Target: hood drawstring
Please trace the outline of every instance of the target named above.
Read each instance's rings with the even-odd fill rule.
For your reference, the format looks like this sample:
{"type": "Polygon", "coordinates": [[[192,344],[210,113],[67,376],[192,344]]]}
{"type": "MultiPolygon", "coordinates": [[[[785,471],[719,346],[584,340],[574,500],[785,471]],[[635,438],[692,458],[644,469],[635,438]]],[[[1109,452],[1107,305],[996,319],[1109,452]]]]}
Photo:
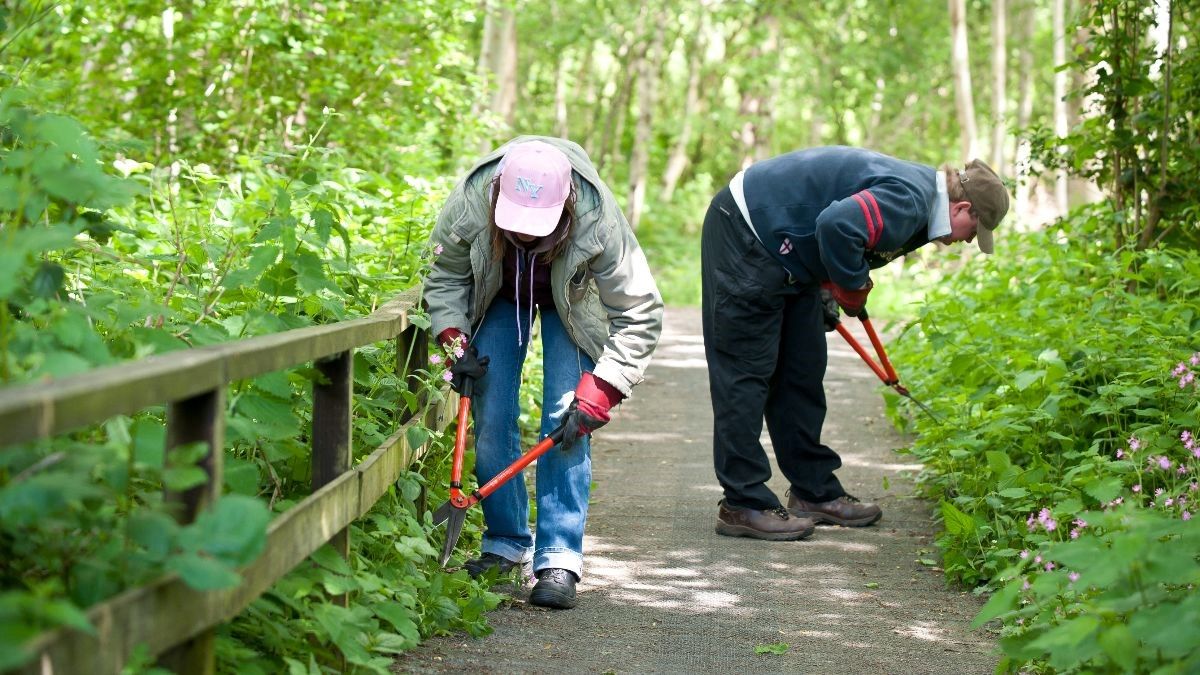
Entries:
{"type": "Polygon", "coordinates": [[[524,344],[522,327],[520,302],[521,296],[520,288],[523,263],[528,263],[529,291],[529,301],[527,309],[527,319],[531,338],[534,301],[533,289],[534,283],[534,273],[536,265],[536,253],[530,253],[526,260],[526,252],[522,249],[517,249],[515,258],[516,286],[515,298],[516,302],[516,321],[518,346],[524,344]]]}

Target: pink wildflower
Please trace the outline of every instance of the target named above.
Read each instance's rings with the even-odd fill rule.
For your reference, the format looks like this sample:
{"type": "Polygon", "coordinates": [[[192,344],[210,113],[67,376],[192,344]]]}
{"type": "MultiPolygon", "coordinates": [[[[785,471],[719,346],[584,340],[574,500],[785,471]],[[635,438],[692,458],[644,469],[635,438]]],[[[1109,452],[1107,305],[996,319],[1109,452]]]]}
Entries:
{"type": "Polygon", "coordinates": [[[1138,485],[1135,485],[1131,488],[1134,493],[1140,493],[1142,488],[1141,484],[1136,484],[1138,485]]]}
{"type": "Polygon", "coordinates": [[[1120,496],[1115,499],[1113,503],[1116,505],[1119,505],[1123,503],[1123,497],[1120,497],[1120,496]]]}
{"type": "Polygon", "coordinates": [[[1044,566],[1044,568],[1047,572],[1051,571],[1055,568],[1055,564],[1052,562],[1046,562],[1044,566]]]}
{"type": "Polygon", "coordinates": [[[1071,583],[1077,582],[1080,576],[1077,572],[1072,571],[1067,575],[1071,583]]]}
{"type": "Polygon", "coordinates": [[[1200,352],[1196,352],[1191,356],[1189,360],[1192,365],[1200,365],[1200,352]]]}
{"type": "Polygon", "coordinates": [[[1163,488],[1156,488],[1154,492],[1155,496],[1157,497],[1162,495],[1164,491],[1163,488]]]}
{"type": "Polygon", "coordinates": [[[447,382],[451,382],[453,379],[453,374],[448,370],[442,373],[442,379],[447,382]]]}
{"type": "Polygon", "coordinates": [[[1019,557],[1024,560],[1028,558],[1029,554],[1028,550],[1023,550],[1019,553],[1019,557]]]}
{"type": "Polygon", "coordinates": [[[1174,503],[1174,499],[1169,497],[1164,501],[1164,507],[1169,507],[1173,505],[1174,503]]]}
{"type": "Polygon", "coordinates": [[[1028,531],[1033,531],[1036,527],[1036,523],[1034,515],[1031,513],[1027,519],[1026,523],[1028,531]]]}
{"type": "Polygon", "coordinates": [[[437,365],[442,363],[442,359],[441,355],[434,353],[436,354],[431,354],[429,358],[431,363],[437,365]]]}
{"type": "Polygon", "coordinates": [[[1130,436],[1128,443],[1129,447],[1132,452],[1135,452],[1141,448],[1141,441],[1134,436],[1130,436]]]}
{"type": "Polygon", "coordinates": [[[1181,516],[1182,520],[1186,521],[1191,519],[1192,515],[1189,511],[1186,510],[1182,512],[1181,516]]]}
{"type": "Polygon", "coordinates": [[[1158,464],[1161,469],[1166,470],[1170,469],[1173,463],[1165,456],[1160,456],[1158,460],[1158,464]]]}
{"type": "Polygon", "coordinates": [[[453,352],[456,358],[461,358],[465,355],[465,351],[462,345],[455,345],[453,352]]]}
{"type": "Polygon", "coordinates": [[[1171,372],[1171,376],[1179,377],[1185,373],[1188,369],[1186,363],[1180,361],[1176,366],[1171,372]]]}
{"type": "Polygon", "coordinates": [[[1037,564],[1041,564],[1042,562],[1042,557],[1038,554],[1034,559],[1034,563],[1037,564]]]}
{"type": "Polygon", "coordinates": [[[1028,580],[1029,579],[1024,579],[1023,582],[1022,590],[1029,590],[1030,588],[1030,584],[1028,580]]]}
{"type": "Polygon", "coordinates": [[[1200,484],[1194,481],[1189,487],[1189,491],[1196,491],[1199,487],[1200,489],[1200,484]]]}
{"type": "Polygon", "coordinates": [[[1076,539],[1079,537],[1080,533],[1078,529],[1072,529],[1070,532],[1070,538],[1072,539],[1076,539]]]}
{"type": "Polygon", "coordinates": [[[1177,470],[1177,474],[1181,476],[1185,475],[1188,473],[1188,469],[1185,465],[1180,465],[1177,470]]]}
{"type": "Polygon", "coordinates": [[[1180,440],[1184,443],[1184,447],[1189,450],[1193,448],[1195,444],[1195,440],[1193,436],[1189,430],[1184,430],[1180,435],[1180,440]]]}
{"type": "Polygon", "coordinates": [[[435,246],[434,251],[435,255],[440,255],[444,252],[444,248],[443,245],[439,244],[435,246]]]}
{"type": "Polygon", "coordinates": [[[1081,528],[1085,528],[1089,525],[1086,521],[1077,518],[1077,519],[1073,521],[1074,524],[1081,528]]]}
{"type": "Polygon", "coordinates": [[[1121,448],[1116,451],[1116,458],[1121,460],[1124,456],[1124,452],[1121,448]]]}

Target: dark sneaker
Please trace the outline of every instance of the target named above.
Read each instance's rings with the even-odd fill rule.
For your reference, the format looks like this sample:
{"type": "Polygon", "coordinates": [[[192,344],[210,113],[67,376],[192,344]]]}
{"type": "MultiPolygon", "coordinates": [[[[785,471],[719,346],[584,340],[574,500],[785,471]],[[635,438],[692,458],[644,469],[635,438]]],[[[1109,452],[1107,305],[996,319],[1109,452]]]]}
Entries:
{"type": "Polygon", "coordinates": [[[813,519],[816,523],[826,523],[849,527],[863,527],[873,524],[882,517],[882,509],[877,504],[865,503],[849,494],[828,501],[820,502],[811,502],[798,498],[789,491],[788,510],[794,516],[813,519]]]}
{"type": "Polygon", "coordinates": [[[815,529],[815,523],[807,518],[792,517],[783,507],[762,510],[732,507],[726,504],[725,500],[721,500],[717,517],[716,532],[720,535],[748,537],[774,541],[789,541],[802,539],[811,535],[815,529]]]}
{"type": "Polygon", "coordinates": [[[490,572],[495,571],[498,578],[522,566],[520,562],[513,561],[493,553],[483,553],[480,557],[465,562],[464,567],[472,578],[478,578],[490,572]]]}
{"type": "Polygon", "coordinates": [[[557,609],[569,609],[576,606],[576,588],[577,578],[571,571],[559,568],[547,568],[536,572],[538,580],[531,591],[528,600],[530,604],[557,609]]]}

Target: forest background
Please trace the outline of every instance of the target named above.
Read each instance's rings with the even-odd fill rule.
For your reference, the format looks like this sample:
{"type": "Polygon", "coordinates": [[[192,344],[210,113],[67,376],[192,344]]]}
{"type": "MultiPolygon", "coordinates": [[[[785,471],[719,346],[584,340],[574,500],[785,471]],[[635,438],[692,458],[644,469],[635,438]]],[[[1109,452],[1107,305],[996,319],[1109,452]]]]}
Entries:
{"type": "MultiPolygon", "coordinates": [[[[142,356],[363,315],[419,279],[430,258],[425,243],[438,207],[460,172],[483,152],[521,132],[566,136],[582,144],[621,201],[670,304],[698,303],[699,227],[708,201],[733,173],[755,160],[815,144],[859,145],[930,165],[982,157],[1010,181],[1015,201],[992,258],[933,246],[877,272],[871,307],[903,332],[894,357],[944,420],[936,425],[889,398],[896,424],[921,432],[911,451],[926,464],[921,489],[940,504],[943,564],[950,580],[994,595],[979,622],[1000,619],[1007,667],[1200,668],[1200,569],[1193,503],[1196,491],[1200,298],[1197,7],[1172,0],[1002,0],[789,2],[632,2],[403,0],[383,3],[123,0],[103,3],[6,1],[0,16],[0,387],[68,375],[142,356]]],[[[161,409],[0,454],[0,668],[16,664],[28,637],[55,625],[83,625],[81,609],[167,570],[204,587],[236,583],[235,566],[252,556],[264,520],[307,493],[304,399],[310,374],[300,371],[239,383],[229,397],[225,482],[231,501],[209,526],[241,533],[221,554],[162,514],[161,491],[195,484],[184,457],[163,465],[161,409]]],[[[351,564],[326,555],[283,581],[222,632],[219,658],[244,672],[350,664],[372,671],[431,632],[487,630],[484,610],[499,600],[462,576],[438,573],[414,499],[445,468],[435,462],[405,477],[393,498],[357,527],[351,564]],[[356,610],[330,605],[321,590],[352,594],[356,610]]],[[[387,433],[398,396],[385,345],[356,355],[356,447],[373,448],[387,433]]]]}

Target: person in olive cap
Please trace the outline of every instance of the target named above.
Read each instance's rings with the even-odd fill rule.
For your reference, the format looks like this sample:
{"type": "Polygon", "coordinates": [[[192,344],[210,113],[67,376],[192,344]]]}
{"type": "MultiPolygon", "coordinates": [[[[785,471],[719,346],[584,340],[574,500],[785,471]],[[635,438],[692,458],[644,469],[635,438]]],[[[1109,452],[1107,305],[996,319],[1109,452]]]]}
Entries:
{"type": "Polygon", "coordinates": [[[993,251],[993,232],[1008,210],[1009,196],[999,177],[980,159],[961,169],[921,165],[862,149],[838,146],[801,150],[758,162],[738,174],[713,199],[704,220],[702,238],[702,317],[714,420],[713,452],[715,472],[725,494],[718,507],[717,533],[771,540],[797,540],[811,535],[817,522],[863,527],[880,520],[881,508],[848,495],[834,473],[842,464],[837,452],[820,442],[827,405],[822,381],[827,367],[826,334],[838,321],[838,306],[849,316],[860,316],[873,286],[869,272],[934,240],[946,244],[975,241],[985,254],[993,251]],[[786,509],[766,484],[772,471],[760,438],[764,416],[779,468],[790,484],[786,509]]]}

